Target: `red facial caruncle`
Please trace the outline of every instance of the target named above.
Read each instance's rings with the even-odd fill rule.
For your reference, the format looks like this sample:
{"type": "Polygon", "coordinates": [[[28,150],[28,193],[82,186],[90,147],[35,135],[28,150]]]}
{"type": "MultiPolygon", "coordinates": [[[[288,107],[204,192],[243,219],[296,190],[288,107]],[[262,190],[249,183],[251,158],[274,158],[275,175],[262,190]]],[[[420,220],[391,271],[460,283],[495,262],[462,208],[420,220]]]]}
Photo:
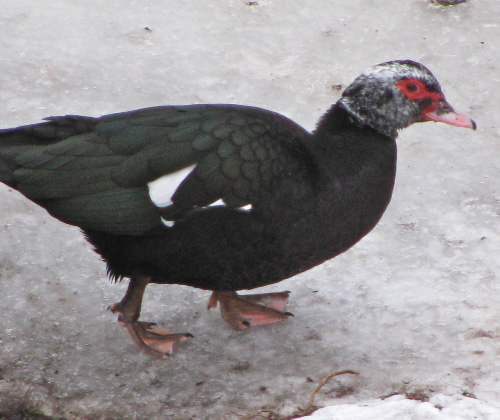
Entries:
{"type": "Polygon", "coordinates": [[[407,78],[395,84],[409,100],[416,101],[428,101],[429,105],[424,108],[421,121],[429,121],[442,122],[451,125],[468,128],[476,129],[476,123],[464,114],[457,112],[449,105],[444,96],[440,91],[432,91],[427,87],[425,83],[418,79],[414,78],[407,78]]]}

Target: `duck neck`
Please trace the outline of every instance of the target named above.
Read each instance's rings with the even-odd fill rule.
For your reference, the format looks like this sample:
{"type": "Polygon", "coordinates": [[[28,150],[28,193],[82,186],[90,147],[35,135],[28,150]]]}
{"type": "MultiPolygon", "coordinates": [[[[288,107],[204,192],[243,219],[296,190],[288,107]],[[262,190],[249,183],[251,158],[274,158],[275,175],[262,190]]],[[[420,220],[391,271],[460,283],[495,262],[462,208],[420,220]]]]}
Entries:
{"type": "Polygon", "coordinates": [[[356,128],[373,131],[374,135],[381,136],[394,140],[398,135],[397,130],[388,131],[386,130],[378,130],[365,122],[359,115],[351,111],[351,109],[341,100],[340,100],[332,106],[323,116],[320,120],[316,129],[315,132],[320,138],[325,133],[339,132],[356,128]]]}

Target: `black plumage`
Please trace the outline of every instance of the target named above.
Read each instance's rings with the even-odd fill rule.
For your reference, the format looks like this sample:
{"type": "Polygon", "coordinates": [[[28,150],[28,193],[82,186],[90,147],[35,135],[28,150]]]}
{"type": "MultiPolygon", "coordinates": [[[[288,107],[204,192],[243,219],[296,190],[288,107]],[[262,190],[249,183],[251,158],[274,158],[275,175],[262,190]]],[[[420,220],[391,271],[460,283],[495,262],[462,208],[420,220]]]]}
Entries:
{"type": "Polygon", "coordinates": [[[139,347],[151,354],[161,357],[172,351],[172,344],[189,336],[152,328],[151,324],[138,322],[143,292],[148,283],[182,284],[214,291],[209,306],[220,303],[224,318],[238,329],[288,318],[290,314],[284,311],[288,293],[239,296],[234,292],[277,282],[308,269],[348,249],[375,226],[390,201],[395,177],[397,130],[419,121],[432,120],[475,129],[475,123],[455,111],[447,104],[436,80],[424,66],[410,61],[382,63],[360,76],[345,92],[342,99],[325,114],[312,134],[280,114],[257,108],[233,105],[199,105],[154,107],[96,118],[75,116],[52,117],[43,123],[0,131],[0,181],[16,189],[60,220],[78,226],[106,262],[110,276],[115,279],[131,278],[129,289],[123,300],[111,307],[139,347]],[[168,202],[158,206],[151,194],[152,186],[160,177],[193,167],[176,189],[168,202]],[[416,95],[410,81],[423,91],[421,96],[416,95]]]}

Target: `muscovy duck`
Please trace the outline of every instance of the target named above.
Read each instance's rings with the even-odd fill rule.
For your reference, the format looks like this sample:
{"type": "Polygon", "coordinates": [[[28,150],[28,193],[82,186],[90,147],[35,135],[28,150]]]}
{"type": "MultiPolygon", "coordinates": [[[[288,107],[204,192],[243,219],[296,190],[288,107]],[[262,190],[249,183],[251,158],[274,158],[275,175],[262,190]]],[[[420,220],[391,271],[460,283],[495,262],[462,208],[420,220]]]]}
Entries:
{"type": "Polygon", "coordinates": [[[357,78],[320,120],[313,134],[280,114],[255,107],[222,104],[155,107],[108,115],[98,118],[71,115],[47,118],[46,122],[0,131],[0,181],[19,191],[61,221],[80,227],[88,240],[105,261],[111,279],[131,278],[124,299],[110,307],[140,349],[153,356],[165,359],[173,350],[174,344],[192,336],[188,333],[176,334],[139,320],[144,290],[149,283],[182,284],[213,291],[208,308],[220,305],[223,318],[237,329],[284,320],[292,314],[285,311],[289,292],[241,295],[235,292],[278,282],[311,268],[345,251],[356,243],[376,225],[390,201],[396,172],[396,138],[399,130],[415,122],[434,121],[475,129],[477,124],[448,104],[435,77],[425,66],[408,59],[377,64],[357,78]]]}

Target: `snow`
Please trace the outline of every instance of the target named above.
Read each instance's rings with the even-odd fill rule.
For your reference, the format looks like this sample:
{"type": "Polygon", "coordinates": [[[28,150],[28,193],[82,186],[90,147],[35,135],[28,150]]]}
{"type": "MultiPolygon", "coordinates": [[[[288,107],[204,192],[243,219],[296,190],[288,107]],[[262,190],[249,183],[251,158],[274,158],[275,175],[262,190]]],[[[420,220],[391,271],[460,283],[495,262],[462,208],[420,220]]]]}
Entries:
{"type": "Polygon", "coordinates": [[[286,417],[305,405],[315,385],[330,372],[353,368],[361,374],[335,377],[316,394],[315,407],[330,406],[314,413],[310,419],[500,419],[500,260],[499,131],[498,121],[500,1],[484,0],[443,7],[421,0],[256,1],[216,0],[172,2],[131,0],[127,2],[50,0],[0,0],[0,127],[33,123],[51,115],[77,114],[95,116],[153,105],[199,103],[237,103],[262,107],[282,113],[310,129],[349,82],[375,64],[393,59],[411,59],[421,62],[436,75],[451,105],[477,121],[478,131],[428,123],[414,125],[400,134],[397,183],[392,203],[377,228],[350,251],[303,274],[262,290],[269,291],[292,290],[290,309],[296,316],[287,322],[241,332],[232,331],[216,311],[206,311],[209,292],[178,286],[150,286],[146,292],[142,319],[176,331],[190,331],[196,338],[181,344],[171,360],[159,361],[137,353],[107,307],[122,298],[127,282],[114,286],[105,279],[105,267],[77,230],[48,216],[46,212],[5,186],[0,187],[0,414],[24,412],[69,419],[234,419],[274,412],[286,417]]]}
{"type": "Polygon", "coordinates": [[[408,399],[401,395],[393,396],[383,400],[378,399],[352,404],[341,404],[318,410],[313,415],[303,418],[313,420],[336,420],[340,419],[359,420],[373,419],[394,420],[443,420],[494,419],[500,417],[500,410],[478,400],[462,396],[449,396],[438,394],[426,402],[408,399]]]}

